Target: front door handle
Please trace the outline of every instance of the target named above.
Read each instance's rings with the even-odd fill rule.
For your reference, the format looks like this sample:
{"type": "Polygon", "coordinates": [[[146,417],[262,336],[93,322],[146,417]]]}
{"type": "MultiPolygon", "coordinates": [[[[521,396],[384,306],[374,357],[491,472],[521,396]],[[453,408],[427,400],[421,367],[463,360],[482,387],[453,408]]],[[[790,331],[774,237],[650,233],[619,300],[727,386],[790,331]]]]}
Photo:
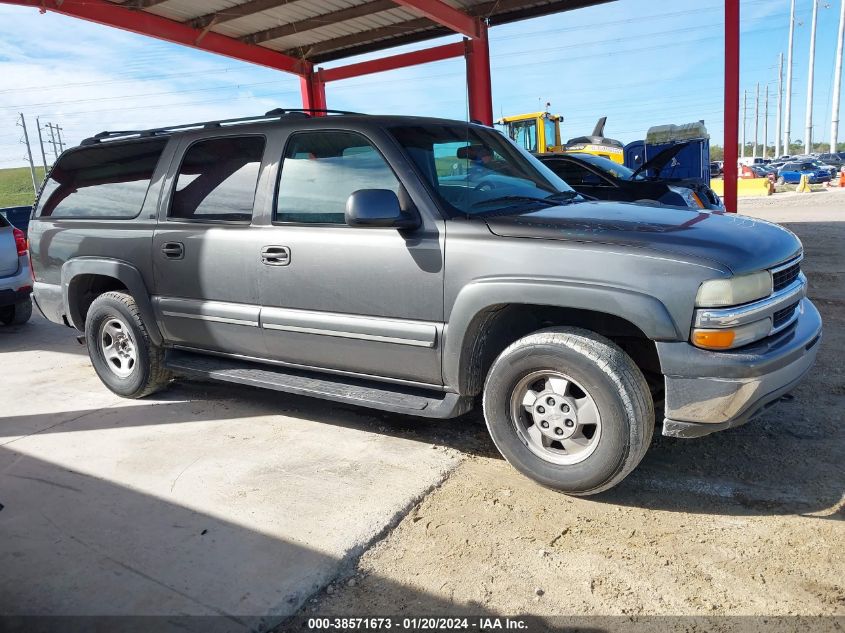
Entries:
{"type": "Polygon", "coordinates": [[[284,266],[289,265],[291,259],[290,250],[287,246],[266,246],[261,249],[261,259],[263,264],[273,266],[284,266]]]}
{"type": "Polygon", "coordinates": [[[165,257],[171,259],[184,259],[184,245],[180,242],[167,242],[162,245],[161,250],[165,257]]]}

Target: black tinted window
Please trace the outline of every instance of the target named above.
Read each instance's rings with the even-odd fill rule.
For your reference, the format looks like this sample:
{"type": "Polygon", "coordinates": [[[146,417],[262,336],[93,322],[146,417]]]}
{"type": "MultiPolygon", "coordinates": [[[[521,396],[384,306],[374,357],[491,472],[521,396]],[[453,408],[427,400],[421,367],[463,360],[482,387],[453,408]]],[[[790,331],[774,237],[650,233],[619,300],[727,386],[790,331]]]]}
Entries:
{"type": "Polygon", "coordinates": [[[166,138],[116,145],[108,144],[75,150],[63,155],[52,169],[40,195],[37,214],[43,217],[125,219],[136,217],[142,207],[153,172],[166,143],[166,138]]]}
{"type": "Polygon", "coordinates": [[[389,189],[399,194],[399,182],[383,158],[367,139],[357,133],[330,131],[295,133],[288,142],[281,170],[277,196],[275,219],[282,222],[329,223],[344,224],[344,215],[347,198],[355,191],[363,189],[389,189]]]}
{"type": "Polygon", "coordinates": [[[264,137],[248,136],[244,137],[226,137],[199,141],[190,146],[185,154],[179,171],[171,204],[170,217],[183,219],[229,221],[250,221],[252,214],[255,194],[265,142],[264,137]]]}
{"type": "Polygon", "coordinates": [[[601,178],[586,168],[576,163],[563,160],[554,161],[549,164],[552,170],[568,184],[572,186],[595,185],[604,184],[601,178]]]}

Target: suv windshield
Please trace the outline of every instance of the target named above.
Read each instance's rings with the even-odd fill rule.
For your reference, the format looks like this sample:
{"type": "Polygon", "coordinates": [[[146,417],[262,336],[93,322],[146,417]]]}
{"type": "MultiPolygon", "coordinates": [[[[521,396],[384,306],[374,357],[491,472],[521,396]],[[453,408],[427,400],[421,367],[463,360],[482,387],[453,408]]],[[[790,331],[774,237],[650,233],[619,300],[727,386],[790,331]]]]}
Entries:
{"type": "Polygon", "coordinates": [[[635,174],[635,171],[623,165],[606,158],[592,154],[580,153],[574,153],[573,155],[578,157],[581,161],[589,163],[604,172],[618,179],[625,180],[646,180],[642,174],[635,174]]]}
{"type": "Polygon", "coordinates": [[[448,209],[455,215],[475,215],[540,205],[555,204],[571,200],[578,195],[563,181],[535,158],[496,131],[468,125],[436,125],[393,126],[390,131],[448,209]]]}

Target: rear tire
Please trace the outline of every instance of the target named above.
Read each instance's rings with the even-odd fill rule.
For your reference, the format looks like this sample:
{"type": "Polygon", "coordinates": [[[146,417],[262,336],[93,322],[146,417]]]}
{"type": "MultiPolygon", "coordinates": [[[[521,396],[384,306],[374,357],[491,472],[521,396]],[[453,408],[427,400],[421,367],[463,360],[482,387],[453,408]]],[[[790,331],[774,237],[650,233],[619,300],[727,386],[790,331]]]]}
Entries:
{"type": "Polygon", "coordinates": [[[655,421],[654,405],[646,380],[632,359],[613,342],[588,330],[571,327],[560,327],[537,332],[519,340],[504,350],[491,367],[484,387],[483,408],[489,431],[496,446],[511,465],[540,484],[573,495],[591,495],[607,490],[622,481],[640,462],[650,445],[655,421]]]}
{"type": "Polygon", "coordinates": [[[32,301],[30,297],[11,306],[4,308],[0,311],[0,321],[5,325],[21,325],[25,323],[31,318],[32,312],[32,301]]]}
{"type": "Polygon", "coordinates": [[[90,359],[100,379],[112,392],[127,398],[142,398],[162,389],[171,381],[171,374],[164,366],[164,349],[152,343],[133,297],[127,293],[114,291],[105,293],[96,298],[89,308],[85,323],[85,335],[90,359]]]}

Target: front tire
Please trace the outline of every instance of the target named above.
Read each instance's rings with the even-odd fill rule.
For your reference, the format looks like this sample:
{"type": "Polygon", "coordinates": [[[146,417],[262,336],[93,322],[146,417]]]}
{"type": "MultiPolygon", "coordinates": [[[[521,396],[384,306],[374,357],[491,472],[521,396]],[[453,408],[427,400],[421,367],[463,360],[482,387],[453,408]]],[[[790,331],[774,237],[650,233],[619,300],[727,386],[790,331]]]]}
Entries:
{"type": "Polygon", "coordinates": [[[96,298],[88,310],[85,325],[85,335],[90,359],[100,379],[112,392],[127,398],[141,398],[160,390],[168,384],[171,378],[170,372],[164,368],[164,349],[154,345],[149,336],[133,296],[123,292],[107,292],[96,298]]]}
{"type": "Polygon", "coordinates": [[[561,327],[536,332],[513,343],[495,361],[488,374],[484,389],[483,406],[488,428],[495,444],[506,460],[519,471],[543,485],[573,495],[590,495],[609,489],[624,479],[643,458],[652,438],[655,419],[653,402],[645,377],[630,357],[613,342],[588,330],[571,327],[561,327]]]}

